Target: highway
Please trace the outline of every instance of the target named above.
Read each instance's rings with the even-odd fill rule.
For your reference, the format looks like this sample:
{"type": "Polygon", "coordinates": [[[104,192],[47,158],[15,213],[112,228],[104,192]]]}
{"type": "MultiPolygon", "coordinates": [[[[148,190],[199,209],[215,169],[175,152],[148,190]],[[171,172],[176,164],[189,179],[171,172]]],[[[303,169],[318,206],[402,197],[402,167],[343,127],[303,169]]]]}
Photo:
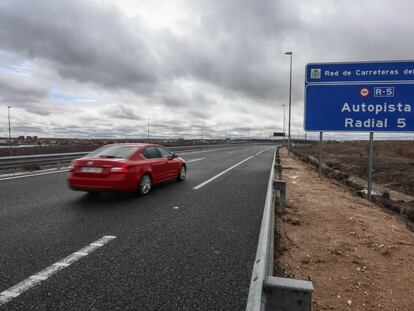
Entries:
{"type": "Polygon", "coordinates": [[[95,196],[69,190],[66,183],[66,172],[0,181],[0,310],[245,310],[251,274],[256,251],[268,179],[274,150],[274,146],[244,146],[238,148],[181,153],[188,162],[187,181],[180,183],[173,181],[154,187],[149,195],[142,197],[132,194],[103,193],[95,196]]]}

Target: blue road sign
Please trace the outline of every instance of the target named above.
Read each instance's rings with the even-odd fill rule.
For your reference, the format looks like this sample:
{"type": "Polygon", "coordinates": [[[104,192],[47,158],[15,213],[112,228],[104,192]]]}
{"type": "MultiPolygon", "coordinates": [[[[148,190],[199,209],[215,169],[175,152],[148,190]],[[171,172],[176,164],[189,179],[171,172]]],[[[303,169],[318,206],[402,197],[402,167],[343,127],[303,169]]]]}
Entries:
{"type": "Polygon", "coordinates": [[[342,131],[365,132],[414,132],[414,62],[404,61],[395,62],[381,62],[369,63],[365,62],[355,63],[341,63],[335,64],[331,63],[311,64],[307,65],[306,70],[305,95],[305,131],[342,131]]]}

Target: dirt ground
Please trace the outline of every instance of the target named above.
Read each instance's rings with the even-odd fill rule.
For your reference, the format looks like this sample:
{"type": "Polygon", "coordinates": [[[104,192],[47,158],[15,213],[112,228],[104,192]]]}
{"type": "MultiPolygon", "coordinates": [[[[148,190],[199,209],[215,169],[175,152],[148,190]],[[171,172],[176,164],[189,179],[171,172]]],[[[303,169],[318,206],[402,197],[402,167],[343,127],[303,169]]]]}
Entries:
{"type": "Polygon", "coordinates": [[[292,154],[288,157],[285,150],[281,151],[282,164],[285,169],[283,178],[287,183],[288,206],[285,213],[277,213],[277,228],[280,244],[275,254],[276,270],[283,276],[293,275],[297,278],[312,279],[315,290],[313,297],[313,310],[383,310],[414,311],[414,233],[394,214],[369,202],[365,199],[354,196],[343,184],[324,178],[320,180],[312,167],[302,162],[292,154]]]}
{"type": "MultiPolygon", "coordinates": [[[[373,148],[373,181],[386,187],[409,195],[414,195],[414,141],[374,141],[373,148]]],[[[349,175],[354,175],[367,180],[368,170],[368,141],[347,141],[343,142],[326,142],[323,146],[323,162],[329,165],[331,168],[339,170],[349,175]]],[[[309,145],[301,148],[298,144],[294,151],[307,155],[318,156],[318,145],[309,145]]]]}

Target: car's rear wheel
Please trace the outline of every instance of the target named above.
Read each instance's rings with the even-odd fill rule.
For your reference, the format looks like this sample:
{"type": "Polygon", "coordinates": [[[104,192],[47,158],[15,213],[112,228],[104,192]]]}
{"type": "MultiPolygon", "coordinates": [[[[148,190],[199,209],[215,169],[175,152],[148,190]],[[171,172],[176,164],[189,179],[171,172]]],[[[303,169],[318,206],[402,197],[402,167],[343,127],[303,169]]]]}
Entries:
{"type": "Polygon", "coordinates": [[[179,173],[179,174],[176,179],[180,182],[180,181],[184,181],[186,177],[186,167],[183,165],[180,170],[179,173]]]}
{"type": "Polygon", "coordinates": [[[151,191],[152,187],[152,180],[150,175],[146,174],[143,176],[142,177],[140,181],[139,188],[138,190],[141,195],[145,195],[147,194],[151,191]]]}

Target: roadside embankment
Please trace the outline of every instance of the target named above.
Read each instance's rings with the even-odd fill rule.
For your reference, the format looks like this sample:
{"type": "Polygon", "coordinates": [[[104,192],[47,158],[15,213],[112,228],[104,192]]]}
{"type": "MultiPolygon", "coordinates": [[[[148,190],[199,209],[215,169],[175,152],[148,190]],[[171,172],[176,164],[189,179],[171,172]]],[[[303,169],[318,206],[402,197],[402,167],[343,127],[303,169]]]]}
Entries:
{"type": "Polygon", "coordinates": [[[278,273],[283,276],[293,275],[297,278],[312,278],[314,286],[313,310],[414,310],[414,234],[397,215],[366,200],[353,194],[346,186],[334,180],[325,178],[319,179],[313,167],[303,162],[293,154],[287,156],[286,150],[281,150],[284,179],[287,183],[287,207],[285,212],[277,215],[277,233],[279,237],[279,244],[275,254],[278,273]]]}

